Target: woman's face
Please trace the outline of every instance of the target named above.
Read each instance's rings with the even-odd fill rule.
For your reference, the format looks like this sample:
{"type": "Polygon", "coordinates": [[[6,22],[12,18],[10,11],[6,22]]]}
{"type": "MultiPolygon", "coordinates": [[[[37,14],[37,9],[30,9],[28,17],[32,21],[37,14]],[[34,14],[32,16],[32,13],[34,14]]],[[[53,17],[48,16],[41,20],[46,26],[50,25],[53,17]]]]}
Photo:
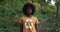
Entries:
{"type": "Polygon", "coordinates": [[[27,15],[31,15],[32,11],[32,8],[28,7],[27,12],[26,10],[27,14],[27,15]]]}

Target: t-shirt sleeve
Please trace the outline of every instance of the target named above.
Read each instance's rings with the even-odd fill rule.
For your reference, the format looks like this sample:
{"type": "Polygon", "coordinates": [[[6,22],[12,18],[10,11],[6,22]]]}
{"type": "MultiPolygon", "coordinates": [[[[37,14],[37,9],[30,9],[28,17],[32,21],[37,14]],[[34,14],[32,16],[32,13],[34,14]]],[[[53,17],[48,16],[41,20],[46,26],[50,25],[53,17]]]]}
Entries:
{"type": "Polygon", "coordinates": [[[39,22],[37,18],[36,19],[36,20],[35,24],[39,24],[39,22]]]}
{"type": "Polygon", "coordinates": [[[23,20],[22,17],[19,21],[20,24],[23,24],[23,20]]]}

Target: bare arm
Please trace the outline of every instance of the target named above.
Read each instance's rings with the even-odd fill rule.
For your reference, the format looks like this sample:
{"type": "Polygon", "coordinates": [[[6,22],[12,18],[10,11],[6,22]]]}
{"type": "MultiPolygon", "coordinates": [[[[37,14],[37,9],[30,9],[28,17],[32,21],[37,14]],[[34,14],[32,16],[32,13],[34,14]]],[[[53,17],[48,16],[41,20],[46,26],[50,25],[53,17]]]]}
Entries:
{"type": "Polygon", "coordinates": [[[37,32],[39,32],[38,29],[38,24],[36,24],[35,27],[37,32]]]}
{"type": "Polygon", "coordinates": [[[23,32],[23,24],[20,24],[20,32],[23,32]]]}
{"type": "Polygon", "coordinates": [[[23,32],[23,25],[20,19],[18,22],[20,29],[20,30],[18,31],[23,32]]]}

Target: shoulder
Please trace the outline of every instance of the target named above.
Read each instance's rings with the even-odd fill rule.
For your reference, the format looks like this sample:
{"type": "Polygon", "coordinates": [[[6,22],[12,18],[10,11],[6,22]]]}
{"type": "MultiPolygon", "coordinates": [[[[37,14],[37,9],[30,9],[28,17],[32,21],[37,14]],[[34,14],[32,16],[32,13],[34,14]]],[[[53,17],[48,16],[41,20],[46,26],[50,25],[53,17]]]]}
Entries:
{"type": "Polygon", "coordinates": [[[38,24],[39,22],[38,18],[34,16],[35,24],[38,24]]]}
{"type": "Polygon", "coordinates": [[[34,19],[39,19],[35,16],[33,16],[34,19]]]}
{"type": "Polygon", "coordinates": [[[24,16],[23,16],[19,19],[24,19],[26,17],[24,16]]]}

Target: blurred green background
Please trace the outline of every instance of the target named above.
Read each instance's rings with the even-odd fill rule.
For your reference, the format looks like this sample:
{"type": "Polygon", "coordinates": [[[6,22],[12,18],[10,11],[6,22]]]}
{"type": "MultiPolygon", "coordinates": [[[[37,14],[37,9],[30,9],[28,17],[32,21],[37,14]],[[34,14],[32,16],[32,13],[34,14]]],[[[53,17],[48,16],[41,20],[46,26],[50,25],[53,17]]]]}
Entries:
{"type": "MultiPolygon", "coordinates": [[[[33,3],[35,6],[36,7],[36,12],[35,13],[34,16],[36,16],[39,20],[40,21],[40,24],[39,24],[39,30],[41,32],[42,31],[42,32],[49,32],[50,30],[53,30],[55,31],[60,29],[60,4],[58,4],[58,7],[56,6],[56,4],[55,5],[53,5],[51,3],[52,0],[48,0],[46,1],[46,0],[0,0],[0,32],[18,32],[19,30],[21,28],[19,27],[18,21],[20,19],[20,17],[22,17],[23,15],[22,9],[25,3],[30,2],[30,3],[33,3]],[[57,13],[58,13],[58,15],[56,19],[56,15],[57,15],[57,13]],[[58,8],[58,12],[57,12],[57,8],[58,8]]],[[[55,3],[56,3],[56,0],[53,0],[53,1],[55,1],[55,3]]]]}

